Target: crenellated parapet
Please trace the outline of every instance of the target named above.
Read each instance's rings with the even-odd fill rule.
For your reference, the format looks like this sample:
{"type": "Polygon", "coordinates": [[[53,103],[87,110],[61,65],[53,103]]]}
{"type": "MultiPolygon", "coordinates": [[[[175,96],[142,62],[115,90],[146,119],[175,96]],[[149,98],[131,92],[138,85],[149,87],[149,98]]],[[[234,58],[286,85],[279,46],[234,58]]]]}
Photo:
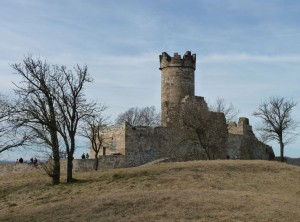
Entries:
{"type": "Polygon", "coordinates": [[[182,56],[175,52],[173,57],[169,56],[166,52],[163,52],[162,55],[159,56],[160,62],[160,70],[161,70],[168,67],[186,67],[193,68],[195,71],[196,67],[196,54],[191,54],[190,50],[189,52],[188,50],[181,59],[181,57],[182,56]]]}
{"type": "Polygon", "coordinates": [[[249,133],[253,133],[252,131],[252,127],[249,123],[249,119],[245,117],[240,117],[237,125],[235,122],[230,122],[228,125],[228,127],[229,133],[234,134],[239,134],[241,135],[249,133]]]}

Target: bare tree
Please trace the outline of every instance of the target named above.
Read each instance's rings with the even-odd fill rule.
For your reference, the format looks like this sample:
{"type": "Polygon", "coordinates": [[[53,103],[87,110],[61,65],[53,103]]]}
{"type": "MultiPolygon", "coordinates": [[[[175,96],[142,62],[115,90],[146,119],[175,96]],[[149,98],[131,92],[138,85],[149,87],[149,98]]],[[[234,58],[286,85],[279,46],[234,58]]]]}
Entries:
{"type": "Polygon", "coordinates": [[[51,148],[53,161],[52,171],[48,175],[52,177],[52,184],[56,185],[60,183],[60,172],[59,149],[59,141],[57,129],[58,118],[58,114],[56,110],[54,96],[52,92],[56,87],[51,80],[51,76],[54,71],[52,67],[39,59],[35,60],[28,56],[23,60],[23,64],[13,64],[12,66],[17,72],[17,74],[21,76],[22,80],[19,84],[15,84],[16,86],[15,93],[18,97],[18,101],[15,107],[13,120],[15,123],[16,127],[21,127],[26,129],[34,137],[38,140],[42,141],[48,145],[51,148]]]}
{"type": "Polygon", "coordinates": [[[214,104],[210,105],[209,108],[212,111],[216,112],[220,112],[224,113],[226,120],[227,123],[231,122],[235,122],[237,118],[237,116],[239,112],[240,111],[236,109],[232,103],[228,104],[226,103],[225,99],[221,98],[217,98],[214,104]]]}
{"type": "Polygon", "coordinates": [[[89,76],[87,66],[81,67],[78,65],[74,68],[75,74],[71,70],[67,70],[66,66],[61,66],[57,68],[53,76],[52,74],[51,82],[53,82],[55,86],[52,90],[54,97],[55,103],[59,116],[57,125],[57,129],[60,135],[63,139],[68,157],[67,158],[67,182],[72,182],[73,178],[73,157],[76,147],[76,137],[78,129],[79,124],[86,118],[93,115],[95,111],[97,103],[93,102],[88,102],[85,97],[84,90],[84,86],[85,84],[93,81],[91,77],[89,76]]]}
{"type": "Polygon", "coordinates": [[[116,124],[120,124],[124,122],[128,122],[130,124],[134,126],[159,126],[161,121],[160,113],[157,113],[155,108],[154,106],[150,106],[150,107],[139,108],[137,107],[133,107],[129,109],[123,113],[119,114],[119,115],[116,120],[116,124]]]}
{"type": "Polygon", "coordinates": [[[126,111],[123,113],[119,114],[115,122],[117,123],[115,124],[122,124],[123,122],[127,122],[132,125],[135,126],[135,125],[139,125],[141,121],[141,117],[140,112],[138,107],[133,107],[131,108],[130,108],[126,111]]]}
{"type": "Polygon", "coordinates": [[[51,175],[53,179],[53,184],[58,184],[60,176],[60,167],[59,156],[60,150],[59,139],[62,138],[68,156],[67,161],[67,182],[72,182],[73,157],[76,146],[76,138],[78,126],[83,119],[93,114],[96,103],[86,101],[84,93],[84,84],[92,81],[88,74],[86,66],[82,67],[77,65],[74,69],[75,74],[64,66],[50,65],[38,59],[35,60],[29,56],[23,60],[23,64],[14,64],[12,66],[22,78],[22,82],[17,85],[16,93],[19,97],[19,103],[15,118],[18,126],[27,127],[35,136],[38,141],[42,141],[50,147],[51,147],[53,160],[53,174],[51,175]]]}
{"type": "Polygon", "coordinates": [[[84,123],[81,130],[81,136],[82,136],[88,139],[94,152],[95,156],[95,168],[96,172],[98,170],[99,162],[98,156],[100,151],[107,148],[108,144],[105,142],[107,138],[105,138],[103,132],[107,126],[106,127],[107,117],[103,115],[103,111],[108,107],[104,106],[101,106],[101,104],[95,113],[94,116],[90,116],[89,118],[85,118],[84,123]]]}
{"type": "Polygon", "coordinates": [[[0,153],[17,147],[24,146],[25,146],[27,141],[28,141],[29,137],[25,132],[15,127],[11,120],[13,109],[14,111],[14,106],[12,105],[12,101],[10,101],[8,96],[0,93],[0,153]]]}
{"type": "Polygon", "coordinates": [[[278,142],[280,146],[280,161],[284,163],[284,148],[287,144],[292,142],[297,134],[296,130],[299,125],[292,116],[292,112],[293,108],[298,104],[292,100],[289,100],[283,97],[272,97],[266,101],[261,103],[258,108],[253,114],[254,116],[258,117],[262,120],[262,124],[257,129],[260,133],[262,140],[266,142],[269,141],[274,140],[278,142]]]}

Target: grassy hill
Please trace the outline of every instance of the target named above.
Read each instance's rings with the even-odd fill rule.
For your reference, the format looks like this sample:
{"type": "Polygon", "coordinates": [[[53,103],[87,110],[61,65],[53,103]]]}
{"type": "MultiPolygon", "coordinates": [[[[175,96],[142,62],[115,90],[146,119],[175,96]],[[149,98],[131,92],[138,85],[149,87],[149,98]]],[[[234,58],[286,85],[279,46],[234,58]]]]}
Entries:
{"type": "MultiPolygon", "coordinates": [[[[179,163],[169,163],[125,169],[117,169],[94,172],[75,173],[77,181],[72,184],[63,183],[57,186],[51,186],[49,178],[41,170],[24,166],[17,170],[8,170],[2,166],[0,172],[0,221],[185,221],[189,220],[196,221],[300,221],[300,168],[276,162],[258,161],[231,161],[199,161],[179,163]]],[[[61,180],[65,181],[65,174],[61,180]]]]}

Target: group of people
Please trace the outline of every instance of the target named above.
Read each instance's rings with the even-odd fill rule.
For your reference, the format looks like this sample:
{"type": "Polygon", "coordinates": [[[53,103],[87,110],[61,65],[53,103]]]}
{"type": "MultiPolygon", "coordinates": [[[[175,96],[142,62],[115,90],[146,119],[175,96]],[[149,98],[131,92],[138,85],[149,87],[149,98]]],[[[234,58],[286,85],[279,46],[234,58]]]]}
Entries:
{"type": "Polygon", "coordinates": [[[83,159],[89,159],[89,154],[88,153],[84,154],[84,152],[81,157],[83,159]]]}
{"type": "Polygon", "coordinates": [[[16,160],[16,164],[19,163],[21,163],[21,165],[24,161],[22,157],[16,160]]]}
{"type": "MultiPolygon", "coordinates": [[[[38,165],[38,161],[36,157],[35,158],[31,157],[30,160],[31,161],[27,164],[34,166],[37,166],[38,165]]],[[[24,162],[23,158],[21,156],[20,158],[16,160],[16,164],[20,163],[20,164],[24,163],[24,162]]],[[[26,163],[27,163],[27,161],[25,162],[26,163]]]]}
{"type": "Polygon", "coordinates": [[[31,157],[30,160],[29,165],[35,166],[39,165],[36,163],[38,162],[36,156],[35,158],[31,157]]]}

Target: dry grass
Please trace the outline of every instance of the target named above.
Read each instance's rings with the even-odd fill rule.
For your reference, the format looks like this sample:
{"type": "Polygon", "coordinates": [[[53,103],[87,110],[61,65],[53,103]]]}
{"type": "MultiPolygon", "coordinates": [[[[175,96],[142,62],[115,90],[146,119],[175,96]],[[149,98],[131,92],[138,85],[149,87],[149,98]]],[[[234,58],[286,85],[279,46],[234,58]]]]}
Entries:
{"type": "Polygon", "coordinates": [[[300,221],[300,168],[276,162],[258,161],[197,161],[181,163],[171,163],[124,169],[118,169],[94,172],[76,173],[76,182],[72,184],[63,183],[57,186],[51,186],[49,179],[42,171],[30,168],[18,172],[0,174],[0,221],[185,221],[189,220],[194,221],[300,221]]]}

